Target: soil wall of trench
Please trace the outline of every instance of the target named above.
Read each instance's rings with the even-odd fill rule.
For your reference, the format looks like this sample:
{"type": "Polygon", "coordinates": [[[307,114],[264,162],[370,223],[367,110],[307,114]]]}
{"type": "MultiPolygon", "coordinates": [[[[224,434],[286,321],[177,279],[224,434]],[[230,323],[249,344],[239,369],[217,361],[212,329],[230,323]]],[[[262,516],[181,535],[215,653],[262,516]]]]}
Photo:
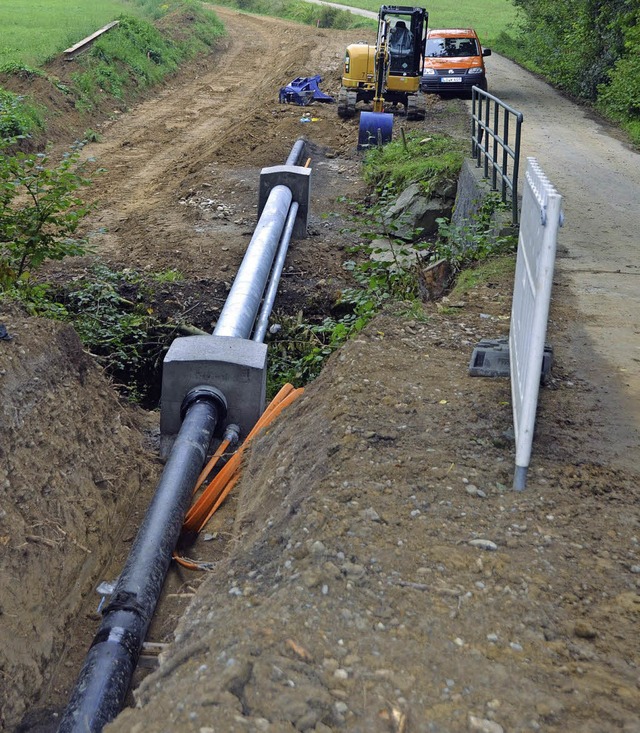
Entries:
{"type": "Polygon", "coordinates": [[[91,357],[86,354],[73,328],[5,309],[1,319],[12,339],[0,341],[0,588],[0,728],[13,731],[44,686],[60,673],[55,667],[65,655],[67,625],[79,615],[95,611],[100,597],[89,592],[121,540],[126,517],[142,512],[159,469],[151,444],[145,435],[146,419],[141,412],[124,406],[91,357]]]}

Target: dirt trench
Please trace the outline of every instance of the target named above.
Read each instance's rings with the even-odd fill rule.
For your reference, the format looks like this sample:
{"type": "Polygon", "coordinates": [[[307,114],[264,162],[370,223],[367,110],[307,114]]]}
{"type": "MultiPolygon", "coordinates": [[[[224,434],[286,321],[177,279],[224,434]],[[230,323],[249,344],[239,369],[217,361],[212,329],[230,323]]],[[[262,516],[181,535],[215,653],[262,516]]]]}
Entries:
{"type": "MultiPolygon", "coordinates": [[[[597,370],[586,376],[561,348],[549,386],[541,394],[537,437],[528,490],[520,495],[509,491],[514,461],[508,383],[468,377],[467,365],[474,342],[506,333],[510,307],[510,278],[498,277],[450,301],[410,313],[400,307],[378,319],[331,359],[323,374],[252,452],[240,487],[192,551],[216,566],[205,576],[173,568],[149,640],[168,644],[156,672],[137,674],[135,700],[108,730],[137,731],[530,731],[640,731],[637,622],[639,612],[638,475],[601,448],[612,424],[597,370]]],[[[179,268],[188,283],[169,307],[189,314],[200,328],[210,328],[253,230],[259,168],[283,162],[298,135],[309,138],[313,170],[310,236],[292,245],[280,300],[304,311],[334,300],[344,281],[346,199],[362,197],[355,123],[340,122],[332,106],[314,106],[308,119],[301,108],[277,104],[277,89],[298,75],[322,74],[324,91],[336,93],[341,56],[352,34],[318,30],[219,9],[230,35],[208,65],[200,64],[152,99],[102,126],[102,140],[85,151],[107,169],[91,190],[99,206],[86,228],[100,258],[114,266],[153,272],[179,268]]],[[[148,443],[156,437],[158,416],[124,408],[70,332],[10,311],[2,316],[14,340],[1,343],[4,496],[2,520],[2,721],[6,730],[53,730],[98,622],[95,582],[115,577],[136,529],[122,517],[143,512],[160,468],[148,443]],[[62,632],[74,614],[73,636],[62,632]]],[[[465,109],[457,100],[430,99],[424,130],[465,134],[465,109]]],[[[579,303],[564,278],[556,286],[550,331],[552,341],[582,319],[579,303]]],[[[86,257],[49,274],[71,278],[92,264],[86,257]]],[[[614,403],[623,402],[624,385],[607,385],[614,403]]]]}

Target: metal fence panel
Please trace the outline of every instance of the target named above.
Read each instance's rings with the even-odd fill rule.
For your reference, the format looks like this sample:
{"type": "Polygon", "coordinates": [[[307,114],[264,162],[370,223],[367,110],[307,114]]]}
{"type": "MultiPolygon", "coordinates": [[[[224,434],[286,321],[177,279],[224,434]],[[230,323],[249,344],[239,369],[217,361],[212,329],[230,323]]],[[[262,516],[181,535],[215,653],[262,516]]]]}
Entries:
{"type": "Polygon", "coordinates": [[[528,158],[523,196],[509,340],[511,386],[516,446],[516,464],[514,476],[514,489],[524,490],[531,453],[546,333],[556,249],[557,232],[561,222],[561,197],[549,181],[534,158],[528,158]]]}
{"type": "Polygon", "coordinates": [[[471,128],[472,155],[476,160],[476,166],[484,168],[483,177],[491,180],[491,189],[500,191],[503,203],[510,201],[514,227],[518,222],[518,182],[520,166],[520,148],[523,114],[508,105],[496,97],[474,85],[472,93],[471,128]]]}

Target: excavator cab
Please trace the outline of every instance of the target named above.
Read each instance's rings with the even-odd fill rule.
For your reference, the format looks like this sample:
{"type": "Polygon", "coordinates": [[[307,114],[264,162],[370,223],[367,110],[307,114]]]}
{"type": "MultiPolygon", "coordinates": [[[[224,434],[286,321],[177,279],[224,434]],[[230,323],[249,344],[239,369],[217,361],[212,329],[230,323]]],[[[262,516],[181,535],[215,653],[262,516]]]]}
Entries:
{"type": "MultiPolygon", "coordinates": [[[[426,11],[421,8],[408,8],[411,14],[399,13],[394,13],[394,10],[406,11],[403,7],[383,6],[380,12],[386,19],[390,27],[389,36],[389,75],[413,78],[421,78],[426,35],[426,11]]],[[[395,86],[392,78],[390,86],[395,86]]]]}
{"type": "Polygon", "coordinates": [[[424,119],[426,112],[426,102],[419,88],[422,75],[428,15],[427,10],[419,7],[382,5],[379,12],[376,46],[363,43],[350,44],[346,50],[341,89],[338,96],[338,115],[345,119],[355,116],[357,103],[373,103],[373,113],[362,112],[358,148],[389,141],[391,137],[392,115],[388,117],[384,111],[389,105],[394,112],[401,106],[409,119],[417,120],[424,119]]]}

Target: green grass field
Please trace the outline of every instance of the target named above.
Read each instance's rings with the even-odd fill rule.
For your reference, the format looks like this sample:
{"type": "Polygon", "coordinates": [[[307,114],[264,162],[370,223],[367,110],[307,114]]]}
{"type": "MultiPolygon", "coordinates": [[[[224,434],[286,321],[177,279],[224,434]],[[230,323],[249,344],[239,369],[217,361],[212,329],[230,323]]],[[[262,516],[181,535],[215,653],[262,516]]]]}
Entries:
{"type": "MultiPolygon", "coordinates": [[[[453,3],[448,0],[423,0],[414,4],[426,8],[429,13],[429,27],[434,28],[465,27],[474,27],[484,45],[496,39],[503,32],[509,32],[511,28],[517,19],[517,10],[510,0],[459,0],[453,3]]],[[[377,13],[382,3],[378,0],[333,0],[334,2],[370,10],[377,13]]],[[[411,6],[412,2],[403,2],[399,4],[411,6]]]]}
{"type": "MultiPolygon", "coordinates": [[[[0,0],[0,67],[10,64],[16,64],[36,67],[123,13],[146,16],[156,16],[173,4],[168,0],[129,0],[26,0],[0,0]]],[[[459,0],[455,5],[446,0],[433,0],[424,3],[430,14],[429,26],[434,27],[474,26],[485,44],[499,36],[500,32],[507,30],[516,18],[516,9],[510,0],[459,0]]],[[[352,0],[344,3],[378,12],[381,3],[377,0],[352,0]]]]}
{"type": "Polygon", "coordinates": [[[37,67],[53,56],[74,44],[124,13],[141,16],[146,15],[154,4],[140,0],[0,0],[0,67],[10,64],[16,64],[37,67]]]}

